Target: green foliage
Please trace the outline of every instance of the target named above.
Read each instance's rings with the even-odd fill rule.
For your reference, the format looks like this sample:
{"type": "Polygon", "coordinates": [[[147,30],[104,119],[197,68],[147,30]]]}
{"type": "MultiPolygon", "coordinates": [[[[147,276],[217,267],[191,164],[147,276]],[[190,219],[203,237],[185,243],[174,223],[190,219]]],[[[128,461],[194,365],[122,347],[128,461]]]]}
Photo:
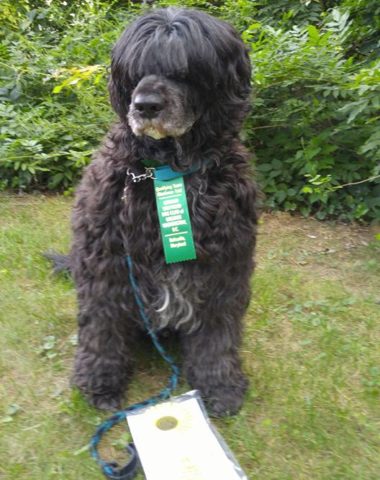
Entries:
{"type": "Polygon", "coordinates": [[[68,189],[77,181],[84,166],[89,162],[92,152],[102,137],[112,119],[106,92],[106,73],[111,45],[116,39],[126,20],[133,12],[120,10],[112,12],[112,5],[99,2],[84,1],[72,7],[53,1],[49,7],[46,2],[19,1],[15,3],[6,1],[0,7],[0,20],[3,24],[6,35],[1,39],[0,54],[0,119],[1,160],[0,166],[1,188],[29,189],[33,188],[68,189]]]}
{"type": "Polygon", "coordinates": [[[351,44],[347,46],[349,53],[361,59],[375,60],[380,54],[380,3],[376,0],[345,0],[342,2],[344,8],[348,9],[353,20],[351,28],[351,44]]]}
{"type": "MultiPolygon", "coordinates": [[[[245,126],[244,140],[255,151],[257,173],[269,207],[315,215],[320,219],[332,217],[348,220],[370,221],[380,217],[380,135],[379,131],[380,63],[378,56],[380,49],[380,7],[377,0],[285,0],[281,2],[266,0],[226,0],[222,1],[184,0],[181,5],[206,10],[235,24],[252,52],[254,94],[252,112],[245,126]]],[[[113,118],[107,99],[106,80],[110,49],[125,24],[144,7],[127,2],[84,0],[75,3],[37,0],[4,0],[0,6],[0,19],[3,27],[0,39],[0,188],[70,190],[76,182],[113,118]]],[[[165,0],[155,3],[161,6],[178,5],[178,0],[165,0]]]]}
{"type": "Polygon", "coordinates": [[[319,27],[309,25],[286,30],[255,22],[244,31],[244,38],[252,45],[253,81],[256,87],[256,95],[253,102],[253,111],[246,128],[247,139],[257,154],[257,170],[269,207],[293,211],[298,210],[305,215],[314,214],[320,219],[332,216],[346,220],[380,218],[380,184],[379,180],[380,144],[379,126],[380,62],[374,61],[363,68],[346,55],[344,46],[350,33],[351,20],[348,13],[333,8],[319,27]]]}

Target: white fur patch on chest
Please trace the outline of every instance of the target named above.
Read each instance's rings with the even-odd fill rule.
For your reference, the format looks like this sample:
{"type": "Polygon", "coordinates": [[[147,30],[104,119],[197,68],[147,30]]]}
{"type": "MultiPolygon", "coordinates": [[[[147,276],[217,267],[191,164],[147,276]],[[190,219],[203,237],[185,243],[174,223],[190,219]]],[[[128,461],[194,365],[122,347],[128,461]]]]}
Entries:
{"type": "Polygon", "coordinates": [[[185,275],[178,275],[178,269],[174,274],[169,276],[159,289],[159,294],[155,306],[155,310],[157,314],[158,325],[157,326],[158,329],[171,328],[178,330],[184,330],[189,334],[199,327],[199,322],[195,317],[195,311],[197,306],[200,302],[190,278],[185,275]]]}

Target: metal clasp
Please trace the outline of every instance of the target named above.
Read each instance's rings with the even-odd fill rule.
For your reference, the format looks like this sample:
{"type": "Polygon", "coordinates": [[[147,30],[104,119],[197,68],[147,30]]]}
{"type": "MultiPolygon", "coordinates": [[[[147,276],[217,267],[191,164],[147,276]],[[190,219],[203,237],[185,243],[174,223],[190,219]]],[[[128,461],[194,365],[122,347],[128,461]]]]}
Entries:
{"type": "Polygon", "coordinates": [[[138,183],[141,181],[143,181],[149,179],[154,179],[153,172],[154,174],[154,168],[151,168],[145,167],[145,173],[138,175],[137,175],[134,173],[128,168],[127,173],[128,176],[132,177],[132,182],[134,183],[138,183]]]}
{"type": "MultiPolygon", "coordinates": [[[[131,177],[132,182],[134,183],[138,183],[145,180],[150,179],[155,179],[154,175],[154,168],[150,167],[145,167],[145,173],[137,175],[134,173],[128,168],[126,173],[127,177],[131,177]]],[[[122,200],[125,201],[127,200],[128,186],[128,182],[126,181],[122,196],[122,200]]]]}

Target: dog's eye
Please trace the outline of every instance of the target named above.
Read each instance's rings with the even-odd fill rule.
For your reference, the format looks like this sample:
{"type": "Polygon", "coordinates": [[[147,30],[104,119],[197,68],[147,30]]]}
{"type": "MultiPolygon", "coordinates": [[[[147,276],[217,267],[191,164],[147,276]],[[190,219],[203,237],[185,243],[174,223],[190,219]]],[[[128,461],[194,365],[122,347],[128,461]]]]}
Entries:
{"type": "Polygon", "coordinates": [[[182,71],[183,72],[179,71],[175,72],[171,72],[166,74],[166,78],[174,82],[179,83],[186,83],[188,80],[188,72],[182,71]]]}

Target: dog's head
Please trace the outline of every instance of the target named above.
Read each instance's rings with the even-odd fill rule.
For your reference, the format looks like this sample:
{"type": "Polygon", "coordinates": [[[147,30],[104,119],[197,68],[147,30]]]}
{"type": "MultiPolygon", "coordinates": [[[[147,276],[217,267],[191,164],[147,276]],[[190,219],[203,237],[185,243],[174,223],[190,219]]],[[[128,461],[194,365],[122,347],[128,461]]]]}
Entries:
{"type": "Polygon", "coordinates": [[[128,124],[136,136],[148,136],[155,139],[169,137],[181,137],[197,126],[209,130],[210,135],[216,136],[226,129],[231,132],[239,130],[242,121],[248,110],[248,98],[250,90],[250,64],[247,49],[236,32],[229,24],[201,12],[192,10],[168,8],[155,10],[139,18],[125,30],[112,51],[112,65],[109,86],[112,105],[123,123],[128,124]]]}

